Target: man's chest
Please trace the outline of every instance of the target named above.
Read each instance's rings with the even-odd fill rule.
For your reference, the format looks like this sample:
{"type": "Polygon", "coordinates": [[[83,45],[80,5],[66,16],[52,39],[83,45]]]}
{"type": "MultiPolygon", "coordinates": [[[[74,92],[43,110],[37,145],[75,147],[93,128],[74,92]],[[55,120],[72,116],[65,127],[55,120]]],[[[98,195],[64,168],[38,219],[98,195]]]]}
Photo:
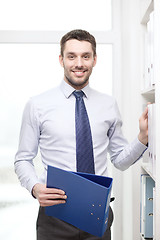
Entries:
{"type": "MultiPolygon", "coordinates": [[[[52,141],[63,141],[64,139],[68,141],[75,141],[75,137],[76,133],[75,128],[75,106],[72,102],[67,105],[63,104],[64,105],[60,105],[52,106],[45,111],[41,114],[40,119],[40,124],[41,138],[46,139],[52,139],[52,141]]],[[[109,112],[105,111],[99,107],[92,107],[87,107],[87,111],[90,123],[92,135],[93,142],[96,143],[101,142],[106,140],[108,131],[113,121],[113,120],[110,116],[109,112]]]]}

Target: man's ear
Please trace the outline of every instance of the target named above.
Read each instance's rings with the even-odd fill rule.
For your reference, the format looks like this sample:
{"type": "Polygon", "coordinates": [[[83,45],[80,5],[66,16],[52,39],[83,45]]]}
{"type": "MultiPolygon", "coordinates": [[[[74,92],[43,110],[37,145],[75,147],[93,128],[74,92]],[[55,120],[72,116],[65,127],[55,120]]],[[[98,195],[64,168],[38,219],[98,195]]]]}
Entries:
{"type": "Polygon", "coordinates": [[[64,67],[63,60],[63,56],[61,55],[59,55],[59,61],[61,66],[64,67]]]}
{"type": "Polygon", "coordinates": [[[96,65],[97,61],[97,55],[95,55],[94,58],[93,67],[96,65]]]}

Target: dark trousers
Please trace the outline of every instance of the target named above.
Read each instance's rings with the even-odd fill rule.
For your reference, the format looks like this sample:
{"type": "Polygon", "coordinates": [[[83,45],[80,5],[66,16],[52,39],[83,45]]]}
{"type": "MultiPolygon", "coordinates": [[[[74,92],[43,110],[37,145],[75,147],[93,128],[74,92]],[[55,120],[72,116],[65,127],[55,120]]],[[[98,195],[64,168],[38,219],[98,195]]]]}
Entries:
{"type": "Polygon", "coordinates": [[[108,226],[106,231],[103,236],[103,237],[100,238],[92,235],[77,228],[72,225],[60,220],[59,219],[48,216],[45,213],[45,209],[44,207],[40,207],[37,222],[37,240],[85,240],[111,240],[111,230],[110,228],[112,224],[113,220],[113,212],[111,208],[110,207],[109,215],[108,226]]]}

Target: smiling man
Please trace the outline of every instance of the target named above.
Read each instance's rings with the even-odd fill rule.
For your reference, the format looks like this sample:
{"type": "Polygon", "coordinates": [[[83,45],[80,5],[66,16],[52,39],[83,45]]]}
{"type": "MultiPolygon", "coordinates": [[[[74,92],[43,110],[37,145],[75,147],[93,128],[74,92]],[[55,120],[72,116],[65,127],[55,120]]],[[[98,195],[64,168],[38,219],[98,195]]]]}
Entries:
{"type": "Polygon", "coordinates": [[[90,88],[89,83],[89,79],[97,60],[95,39],[89,32],[82,30],[74,30],[64,35],[61,41],[61,53],[59,57],[60,64],[64,69],[64,79],[58,87],[41,94],[30,99],[25,108],[22,123],[19,146],[15,159],[15,170],[22,185],[27,188],[32,195],[39,201],[40,207],[37,222],[37,240],[49,240],[53,239],[60,240],[79,240],[77,239],[96,240],[100,239],[111,240],[111,232],[110,228],[113,220],[113,214],[111,208],[109,214],[108,227],[102,238],[98,238],[71,225],[58,219],[50,217],[45,214],[44,207],[60,204],[65,204],[67,197],[63,189],[46,188],[46,174],[48,165],[71,171],[85,172],[105,176],[107,176],[107,152],[109,152],[111,161],[119,170],[125,170],[138,160],[146,149],[146,145],[148,141],[148,109],[146,108],[139,120],[139,134],[129,145],[121,132],[122,123],[117,104],[114,98],[90,88]],[[39,147],[44,168],[44,175],[39,179],[36,174],[33,161],[37,154],[39,147]]]}

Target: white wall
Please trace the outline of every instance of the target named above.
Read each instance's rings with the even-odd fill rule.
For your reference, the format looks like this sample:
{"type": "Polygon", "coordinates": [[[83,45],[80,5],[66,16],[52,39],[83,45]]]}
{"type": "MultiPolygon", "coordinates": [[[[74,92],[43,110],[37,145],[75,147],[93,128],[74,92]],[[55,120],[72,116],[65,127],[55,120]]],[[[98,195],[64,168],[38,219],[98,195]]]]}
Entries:
{"type": "MultiPolygon", "coordinates": [[[[121,0],[121,33],[122,47],[121,51],[122,63],[122,78],[121,82],[122,86],[121,99],[122,104],[121,107],[122,118],[124,123],[123,128],[124,134],[130,142],[138,135],[139,125],[138,121],[142,111],[141,102],[140,90],[141,72],[141,67],[140,65],[141,61],[139,56],[140,52],[140,31],[139,4],[140,0],[121,0]]],[[[138,162],[135,165],[131,167],[122,174],[120,189],[122,193],[121,196],[122,207],[122,211],[121,220],[122,220],[121,227],[122,234],[120,239],[125,240],[135,240],[139,239],[140,233],[139,234],[140,220],[139,222],[140,214],[140,177],[139,179],[140,167],[138,162]]]]}

